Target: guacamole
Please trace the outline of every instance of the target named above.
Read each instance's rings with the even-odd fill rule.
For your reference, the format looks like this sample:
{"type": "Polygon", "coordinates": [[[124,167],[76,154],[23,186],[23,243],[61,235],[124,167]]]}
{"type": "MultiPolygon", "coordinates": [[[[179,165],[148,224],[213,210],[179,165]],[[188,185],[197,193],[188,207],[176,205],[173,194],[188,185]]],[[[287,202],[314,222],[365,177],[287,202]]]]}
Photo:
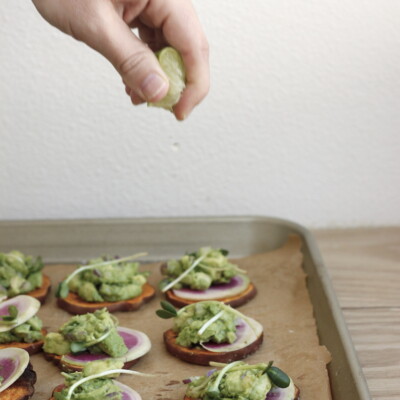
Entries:
{"type": "Polygon", "coordinates": [[[203,342],[228,343],[233,343],[236,338],[236,326],[237,314],[229,307],[218,301],[204,301],[189,305],[178,311],[177,317],[174,320],[174,325],[173,330],[178,333],[176,341],[179,345],[186,347],[191,347],[203,342]],[[220,317],[213,322],[199,335],[199,332],[203,326],[221,311],[223,311],[220,317]]]}
{"type": "Polygon", "coordinates": [[[192,270],[173,286],[174,289],[188,288],[198,290],[207,290],[212,284],[228,283],[231,279],[241,271],[237,265],[230,263],[226,257],[228,251],[221,249],[214,249],[210,247],[204,247],[193,253],[185,255],[177,260],[169,260],[163,273],[167,277],[161,281],[160,288],[162,289],[191,267],[198,258],[204,257],[199,264],[195,266],[192,270]]]}
{"type": "Polygon", "coordinates": [[[123,262],[95,267],[96,264],[101,264],[112,259],[104,258],[91,259],[87,266],[93,265],[94,268],[82,271],[76,275],[69,281],[68,286],[69,290],[76,293],[79,297],[88,302],[112,302],[130,299],[137,297],[142,293],[142,286],[146,283],[148,274],[147,272],[139,273],[139,263],[135,262],[123,262]]]}
{"type": "Polygon", "coordinates": [[[214,372],[209,376],[193,377],[186,391],[186,396],[193,398],[207,400],[217,399],[252,400],[265,400],[267,393],[272,389],[272,383],[265,371],[268,365],[261,363],[253,366],[240,362],[235,362],[230,369],[225,372],[221,369],[214,372]]]}
{"type": "Polygon", "coordinates": [[[0,296],[13,297],[17,295],[29,292],[42,286],[42,273],[43,263],[40,257],[35,258],[31,256],[27,256],[18,251],[15,250],[8,253],[0,253],[0,296]]]}
{"type": "MultiPolygon", "coordinates": [[[[104,399],[111,400],[122,400],[122,389],[116,385],[110,375],[106,377],[95,378],[87,381],[76,387],[71,397],[71,400],[100,400],[104,399]]],[[[84,378],[109,370],[122,368],[123,362],[116,360],[110,359],[108,360],[91,362],[86,364],[82,372],[67,373],[63,373],[65,380],[65,388],[60,392],[53,393],[56,400],[66,400],[69,388],[75,383],[84,378]]]]}
{"type": "Polygon", "coordinates": [[[112,357],[122,357],[128,350],[122,338],[117,331],[117,319],[108,312],[106,308],[91,313],[75,316],[62,326],[57,333],[50,333],[45,337],[43,349],[45,352],[60,355],[71,353],[78,353],[83,351],[87,351],[93,354],[106,354],[112,357]]]}
{"type": "Polygon", "coordinates": [[[41,332],[43,324],[41,320],[36,316],[34,316],[24,323],[8,331],[4,332],[0,332],[0,344],[11,343],[11,342],[30,343],[35,342],[43,339],[43,336],[41,332]]]}

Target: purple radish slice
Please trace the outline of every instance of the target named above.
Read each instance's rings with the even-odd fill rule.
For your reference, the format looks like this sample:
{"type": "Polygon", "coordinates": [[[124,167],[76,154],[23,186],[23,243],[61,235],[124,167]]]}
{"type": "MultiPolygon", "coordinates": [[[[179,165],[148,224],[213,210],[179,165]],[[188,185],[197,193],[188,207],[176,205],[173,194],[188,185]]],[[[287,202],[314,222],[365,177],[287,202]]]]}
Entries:
{"type": "Polygon", "coordinates": [[[0,387],[0,393],[6,389],[16,381],[23,373],[27,367],[29,363],[29,356],[28,352],[22,349],[18,348],[8,348],[0,350],[0,374],[3,378],[0,387]]]}
{"type": "Polygon", "coordinates": [[[0,332],[5,332],[10,330],[22,324],[31,318],[36,315],[40,307],[40,303],[37,299],[30,296],[24,295],[20,295],[0,303],[0,317],[9,315],[8,307],[15,306],[18,310],[18,314],[16,320],[6,324],[0,319],[0,332]]]}
{"type": "Polygon", "coordinates": [[[211,342],[203,343],[205,342],[199,344],[205,349],[212,352],[229,352],[237,350],[245,347],[256,341],[263,331],[263,326],[252,318],[246,318],[246,320],[242,319],[238,319],[236,327],[236,331],[237,339],[232,343],[215,343],[211,342]]]}
{"type": "Polygon", "coordinates": [[[295,398],[295,387],[292,380],[291,379],[289,386],[286,388],[280,388],[276,386],[273,386],[273,387],[268,393],[265,400],[294,400],[295,398]]]}
{"type": "Polygon", "coordinates": [[[123,384],[117,381],[113,382],[122,389],[122,400],[142,400],[141,396],[134,390],[126,385],[123,384]]]}
{"type": "MultiPolygon", "coordinates": [[[[125,362],[131,361],[141,357],[149,351],[151,347],[151,342],[147,335],[140,331],[122,327],[117,327],[117,331],[123,339],[128,348],[128,352],[120,358],[125,362]]],[[[62,356],[62,361],[64,364],[77,365],[81,366],[89,362],[103,359],[112,358],[108,355],[104,354],[91,354],[87,352],[76,354],[69,354],[62,356]]]]}
{"type": "Polygon", "coordinates": [[[234,276],[229,283],[212,285],[209,289],[205,290],[195,290],[186,288],[180,289],[173,289],[173,293],[177,296],[181,298],[193,300],[209,300],[225,298],[234,296],[239,294],[243,292],[248,286],[250,282],[249,278],[245,275],[239,274],[234,276]]]}

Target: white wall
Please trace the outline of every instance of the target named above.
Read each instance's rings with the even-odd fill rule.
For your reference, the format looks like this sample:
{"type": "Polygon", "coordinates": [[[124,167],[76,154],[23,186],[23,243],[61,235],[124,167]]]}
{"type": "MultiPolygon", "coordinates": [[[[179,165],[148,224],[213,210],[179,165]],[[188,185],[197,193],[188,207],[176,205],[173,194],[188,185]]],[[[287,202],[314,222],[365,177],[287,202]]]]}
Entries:
{"type": "Polygon", "coordinates": [[[309,226],[391,225],[400,223],[400,2],[396,0],[276,0],[230,1],[196,0],[195,4],[211,44],[212,89],[207,99],[186,122],[178,123],[165,110],[132,107],[112,66],[90,49],[57,31],[43,20],[28,0],[2,0],[0,7],[0,219],[33,219],[203,215],[268,215],[288,218],[309,226]]]}

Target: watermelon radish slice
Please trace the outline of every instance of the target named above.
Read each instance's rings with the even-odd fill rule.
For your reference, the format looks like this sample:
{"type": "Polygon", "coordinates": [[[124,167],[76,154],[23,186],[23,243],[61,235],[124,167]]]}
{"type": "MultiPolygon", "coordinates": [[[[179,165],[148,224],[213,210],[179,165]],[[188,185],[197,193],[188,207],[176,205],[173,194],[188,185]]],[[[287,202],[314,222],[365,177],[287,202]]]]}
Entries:
{"type": "Polygon", "coordinates": [[[232,343],[216,343],[210,342],[204,343],[200,343],[203,348],[209,351],[214,352],[229,352],[237,350],[245,347],[256,341],[263,331],[262,325],[255,320],[251,318],[247,317],[246,319],[237,319],[236,330],[237,339],[232,343]]]}
{"type": "Polygon", "coordinates": [[[229,283],[220,284],[216,284],[212,285],[209,289],[205,290],[195,290],[186,288],[180,289],[174,289],[172,290],[175,295],[181,298],[192,300],[199,300],[197,301],[219,299],[231,297],[239,294],[243,292],[248,286],[250,282],[249,278],[243,274],[238,274],[231,279],[229,283]]]}
{"type": "Polygon", "coordinates": [[[8,307],[14,306],[18,309],[18,313],[17,318],[13,321],[5,323],[1,318],[0,320],[0,332],[5,332],[10,330],[24,323],[31,318],[36,315],[40,307],[40,303],[37,299],[30,296],[24,295],[20,295],[0,303],[0,318],[9,315],[8,307]]]}
{"type": "Polygon", "coordinates": [[[291,379],[289,386],[286,388],[280,388],[276,386],[273,386],[273,387],[268,393],[265,400],[294,400],[295,398],[295,392],[296,392],[294,384],[292,380],[291,379]]]}
{"type": "Polygon", "coordinates": [[[122,389],[122,400],[142,400],[141,396],[134,390],[126,385],[123,384],[117,381],[113,382],[122,389]]]}
{"type": "MultiPolygon", "coordinates": [[[[125,363],[139,358],[146,354],[151,349],[151,342],[147,335],[140,331],[122,327],[117,327],[117,331],[123,339],[129,351],[121,358],[125,363]]],[[[71,354],[63,355],[61,359],[62,363],[66,364],[82,366],[89,362],[109,358],[111,357],[106,354],[90,354],[88,351],[76,354],[71,354]]]]}
{"type": "Polygon", "coordinates": [[[22,349],[18,348],[7,348],[0,350],[0,374],[3,378],[0,387],[0,393],[6,389],[16,381],[23,373],[27,367],[29,363],[29,356],[28,352],[22,349]]]}

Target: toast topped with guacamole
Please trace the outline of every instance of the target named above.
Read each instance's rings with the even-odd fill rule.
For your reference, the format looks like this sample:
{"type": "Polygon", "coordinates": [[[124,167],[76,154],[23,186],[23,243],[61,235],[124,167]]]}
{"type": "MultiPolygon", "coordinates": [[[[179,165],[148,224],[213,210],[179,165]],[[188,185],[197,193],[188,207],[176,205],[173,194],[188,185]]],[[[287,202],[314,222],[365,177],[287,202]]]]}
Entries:
{"type": "Polygon", "coordinates": [[[10,298],[22,294],[26,294],[36,298],[43,304],[49,292],[51,286],[49,277],[41,273],[44,265],[40,257],[28,256],[19,251],[14,250],[8,253],[0,253],[0,299],[10,298]]]}
{"type": "Polygon", "coordinates": [[[40,302],[36,299],[30,296],[24,295],[19,295],[0,303],[0,349],[9,348],[20,348],[25,350],[30,354],[34,354],[40,351],[43,345],[43,338],[47,331],[43,328],[43,324],[40,318],[36,315],[40,308],[40,302]]]}
{"type": "Polygon", "coordinates": [[[148,272],[139,272],[139,263],[131,260],[144,254],[139,254],[131,257],[109,259],[109,257],[103,257],[90,260],[88,264],[83,266],[79,267],[62,282],[60,284],[57,291],[58,306],[73,314],[82,314],[105,308],[111,312],[118,311],[130,311],[137,310],[143,304],[153,298],[155,294],[154,288],[147,283],[148,272]]]}
{"type": "Polygon", "coordinates": [[[191,304],[177,311],[170,303],[162,302],[162,309],[157,311],[157,315],[162,318],[173,318],[173,327],[164,333],[164,342],[168,351],[173,355],[187,362],[202,365],[209,365],[209,361],[224,362],[230,362],[244,358],[258,350],[263,340],[263,327],[258,322],[221,302],[213,301],[205,301],[191,304]]]}
{"type": "Polygon", "coordinates": [[[117,318],[108,312],[106,308],[94,312],[75,316],[61,326],[58,332],[54,332],[48,333],[44,339],[44,344],[43,348],[45,357],[48,361],[52,361],[63,370],[68,372],[73,371],[81,371],[88,362],[99,360],[106,360],[112,358],[122,360],[125,368],[128,368],[134,364],[144,355],[150,350],[151,346],[150,340],[146,334],[140,331],[123,327],[119,327],[117,318]]]}
{"type": "Polygon", "coordinates": [[[211,300],[221,301],[233,307],[238,307],[250,301],[257,293],[256,288],[247,275],[246,271],[242,270],[238,265],[232,263],[227,259],[228,251],[223,249],[216,249],[209,247],[203,247],[192,253],[186,254],[177,260],[171,260],[161,265],[161,271],[165,278],[160,283],[160,290],[165,293],[167,300],[175,306],[180,307],[200,301],[211,300]]]}

